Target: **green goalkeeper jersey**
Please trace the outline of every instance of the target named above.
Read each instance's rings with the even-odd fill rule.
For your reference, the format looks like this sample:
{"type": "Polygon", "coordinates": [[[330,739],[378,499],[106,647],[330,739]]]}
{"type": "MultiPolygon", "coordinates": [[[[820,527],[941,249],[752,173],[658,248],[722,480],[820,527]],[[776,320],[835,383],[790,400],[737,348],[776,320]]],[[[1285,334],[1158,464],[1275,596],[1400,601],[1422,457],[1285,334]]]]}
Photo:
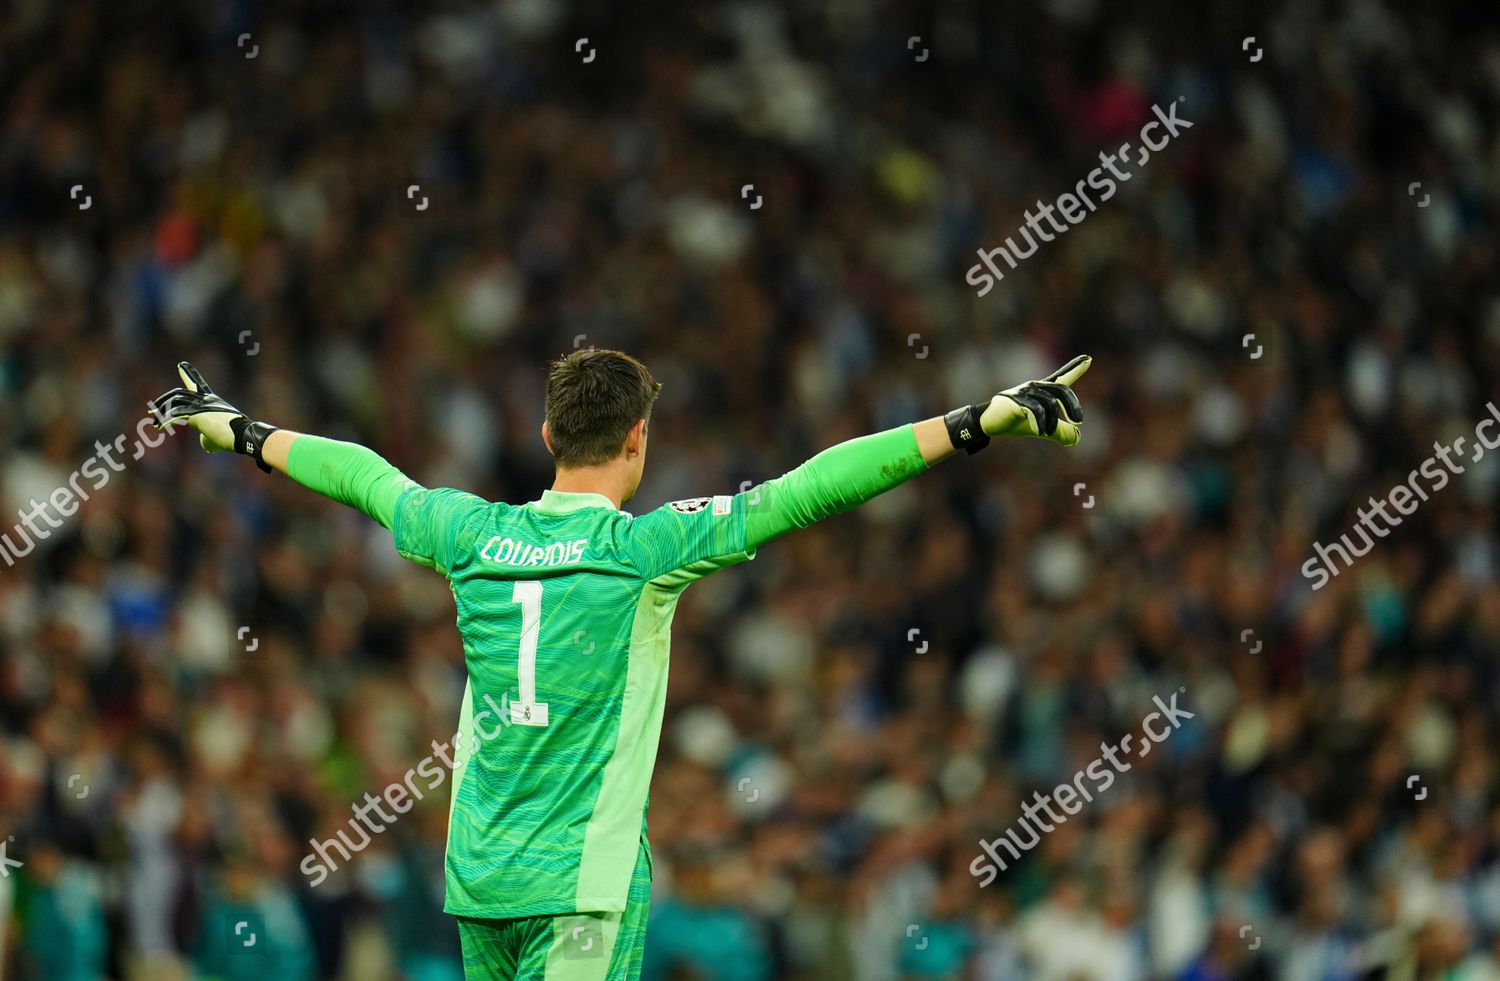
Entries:
{"type": "Polygon", "coordinates": [[[442,571],[451,582],[470,680],[454,758],[458,763],[448,838],[446,910],[452,914],[496,918],[624,909],[632,871],[645,838],[644,817],[665,704],[671,619],[680,593],[690,582],[720,567],[747,560],[744,495],[677,501],[635,519],[600,495],[545,492],[539,501],[520,506],[492,503],[459,490],[411,488],[398,499],[392,531],[399,554],[442,571]]]}
{"type": "Polygon", "coordinates": [[[761,543],[870,499],[927,468],[909,425],[832,446],[786,474],[738,495],[677,501],[635,518],[601,495],[545,492],[539,501],[519,506],[493,503],[459,490],[422,488],[366,447],[300,434],[289,451],[287,471],[298,483],[365,512],[393,532],[399,554],[446,574],[452,587],[469,675],[460,724],[446,864],[446,911],[467,917],[506,918],[624,910],[636,859],[645,842],[646,797],[662,724],[668,669],[670,623],[679,595],[689,583],[721,567],[749,559],[761,543]]]}

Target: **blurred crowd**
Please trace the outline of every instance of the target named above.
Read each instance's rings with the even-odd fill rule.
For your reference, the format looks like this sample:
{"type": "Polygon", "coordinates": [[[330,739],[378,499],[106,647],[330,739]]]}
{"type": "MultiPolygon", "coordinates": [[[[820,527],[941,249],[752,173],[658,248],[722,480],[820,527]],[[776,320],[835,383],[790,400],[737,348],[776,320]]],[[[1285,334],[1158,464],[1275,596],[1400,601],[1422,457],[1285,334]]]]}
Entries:
{"type": "Polygon", "coordinates": [[[136,424],[184,356],[253,417],[370,446],[418,480],[515,502],[536,499],[552,472],[538,433],[546,361],[580,345],[640,355],[664,384],[636,511],[773,477],[838,440],[936,414],[1089,353],[1083,443],[1073,451],[1019,441],[953,460],[872,504],[766,546],[756,561],[693,586],[677,613],[668,710],[649,813],[656,868],[646,979],[1500,979],[1500,551],[1496,455],[1475,462],[1321,590],[1298,571],[1307,559],[1500,396],[1500,14],[1492,2],[1167,3],[787,3],[146,2],[60,4],[23,0],[0,7],[0,493],[6,549],[0,591],[0,976],[23,979],[460,978],[456,926],[440,911],[447,796],[436,793],[316,889],[296,869],[309,849],[454,730],[465,676],[451,597],[441,576],[402,562],[375,523],[235,457],[204,457],[190,434],[137,443],[136,424]],[[1191,128],[981,299],[963,272],[1173,100],[1191,128]],[[1071,778],[1173,693],[1193,717],[984,887],[970,868],[1032,798],[1071,778]],[[128,438],[80,507],[24,538],[20,517],[123,433],[128,438]]]}

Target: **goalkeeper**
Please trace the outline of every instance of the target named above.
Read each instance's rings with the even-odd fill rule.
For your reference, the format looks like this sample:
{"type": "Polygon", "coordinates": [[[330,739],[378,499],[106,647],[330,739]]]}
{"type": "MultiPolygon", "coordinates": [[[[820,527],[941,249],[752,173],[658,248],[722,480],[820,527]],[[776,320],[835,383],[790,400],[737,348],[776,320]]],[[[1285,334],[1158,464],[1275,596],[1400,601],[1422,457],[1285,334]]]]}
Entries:
{"type": "Polygon", "coordinates": [[[960,450],[975,453],[997,436],[1035,436],[1070,446],[1078,443],[1082,409],[1071,388],[1091,363],[1080,356],[1046,378],[1020,385],[940,417],[848,441],[745,493],[674,501],[637,518],[619,509],[640,485],[646,457],[649,414],[661,387],[639,361],[613,350],[574,352],[550,366],[541,436],[556,462],[556,481],[535,501],[520,505],[491,502],[460,490],[424,488],[365,447],[285,430],[251,419],[216,394],[189,363],[177,366],[183,384],[152,403],[162,426],[186,420],[209,453],[233,449],[319,493],[360,510],[391,531],[399,555],[445,574],[454,593],[468,676],[461,712],[446,860],[446,912],[457,916],[467,979],[622,981],[640,976],[652,867],[646,828],[648,786],[656,757],[667,686],[669,627],[678,598],[691,581],[753,557],[760,544],[876,497],[960,450]],[[474,708],[513,692],[505,727],[486,728],[474,708]]]}

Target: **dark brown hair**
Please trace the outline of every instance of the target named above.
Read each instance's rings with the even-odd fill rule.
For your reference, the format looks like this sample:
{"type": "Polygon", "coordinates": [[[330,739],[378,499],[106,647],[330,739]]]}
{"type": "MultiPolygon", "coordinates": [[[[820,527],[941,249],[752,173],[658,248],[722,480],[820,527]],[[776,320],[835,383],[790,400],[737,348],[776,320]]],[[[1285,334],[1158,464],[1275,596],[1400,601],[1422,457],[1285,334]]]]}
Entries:
{"type": "Polygon", "coordinates": [[[574,351],[552,363],[546,382],[545,413],[553,455],[559,466],[587,466],[605,463],[620,454],[630,429],[641,419],[647,419],[661,387],[641,362],[619,351],[598,349],[574,351]]]}

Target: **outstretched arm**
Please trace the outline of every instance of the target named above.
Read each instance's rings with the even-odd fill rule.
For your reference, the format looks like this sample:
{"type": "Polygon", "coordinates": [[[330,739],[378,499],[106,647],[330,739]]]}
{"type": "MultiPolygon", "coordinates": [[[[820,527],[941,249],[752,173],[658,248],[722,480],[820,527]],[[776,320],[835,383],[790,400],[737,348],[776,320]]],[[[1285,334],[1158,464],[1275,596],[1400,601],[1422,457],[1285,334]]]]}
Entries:
{"type": "Polygon", "coordinates": [[[792,530],[855,507],[895,487],[964,448],[972,454],[987,445],[991,437],[1016,435],[1045,438],[1069,446],[1078,443],[1082,409],[1070,386],[1086,372],[1092,360],[1085,356],[1076,358],[1045,379],[1023,384],[995,395],[988,403],[962,407],[947,415],[841,443],[823,451],[781,477],[768,481],[749,492],[745,530],[747,551],[792,530]]]}
{"type": "Polygon", "coordinates": [[[287,475],[305,487],[359,510],[388,529],[392,529],[397,502],[403,492],[419,485],[372,450],[357,444],[278,429],[268,437],[263,448],[263,459],[274,469],[287,475]]]}
{"type": "Polygon", "coordinates": [[[278,470],[310,489],[363,512],[389,530],[393,525],[397,502],[403,492],[419,486],[369,448],[354,444],[280,429],[250,419],[211,390],[199,372],[185,361],[177,366],[184,387],[166,393],[151,403],[160,427],[170,427],[175,422],[185,422],[199,433],[200,443],[209,453],[231,450],[251,456],[264,471],[278,470]]]}

